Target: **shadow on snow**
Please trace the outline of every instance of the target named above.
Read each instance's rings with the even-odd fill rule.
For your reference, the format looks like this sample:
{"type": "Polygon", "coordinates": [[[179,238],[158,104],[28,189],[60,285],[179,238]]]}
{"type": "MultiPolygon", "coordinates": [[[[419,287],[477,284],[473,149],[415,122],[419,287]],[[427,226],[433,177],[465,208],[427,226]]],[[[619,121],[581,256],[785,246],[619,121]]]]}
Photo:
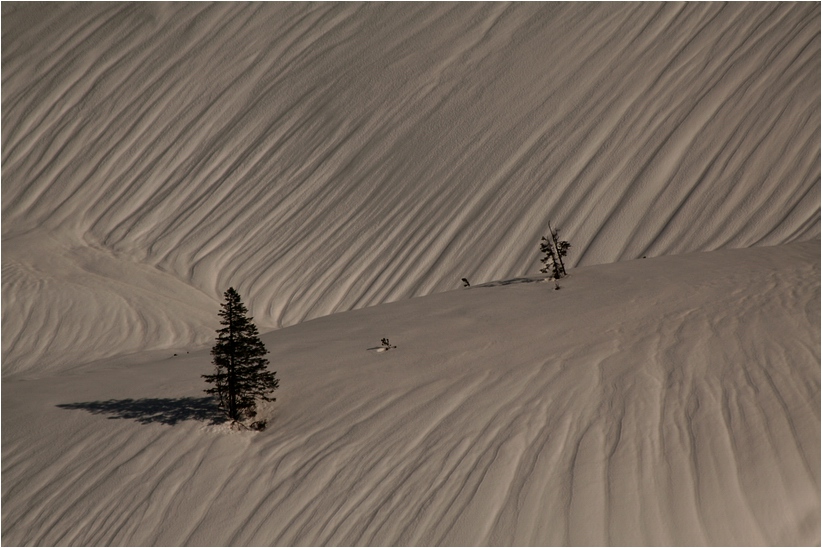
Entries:
{"type": "Polygon", "coordinates": [[[489,287],[495,287],[515,284],[530,283],[545,281],[545,277],[535,277],[531,278],[525,277],[520,277],[511,279],[495,281],[488,282],[471,286],[472,288],[489,287]]]}
{"type": "Polygon", "coordinates": [[[159,423],[169,425],[174,425],[182,421],[191,420],[208,421],[213,424],[225,422],[225,416],[219,409],[214,399],[210,397],[184,397],[180,398],[152,398],[111,400],[62,404],[56,406],[65,409],[79,409],[87,411],[93,414],[108,415],[108,419],[131,419],[143,424],[159,423]]]}

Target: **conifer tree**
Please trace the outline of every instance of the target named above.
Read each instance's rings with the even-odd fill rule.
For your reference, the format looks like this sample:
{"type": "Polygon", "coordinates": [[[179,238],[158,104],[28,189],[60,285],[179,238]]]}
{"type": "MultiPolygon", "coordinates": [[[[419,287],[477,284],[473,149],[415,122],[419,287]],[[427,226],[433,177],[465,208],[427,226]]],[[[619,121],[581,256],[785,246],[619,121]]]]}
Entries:
{"type": "Polygon", "coordinates": [[[567,275],[562,257],[567,256],[567,251],[570,247],[570,243],[566,241],[561,241],[557,240],[559,229],[552,229],[549,221],[548,225],[552,238],[557,259],[559,263],[559,269],[563,276],[567,275]]]}
{"type": "Polygon", "coordinates": [[[548,222],[549,231],[551,235],[550,239],[544,236],[541,238],[540,251],[546,255],[540,260],[544,265],[540,272],[552,275],[552,279],[557,280],[566,275],[567,275],[562,257],[567,256],[567,252],[571,245],[566,241],[558,240],[558,230],[552,228],[548,222]]]}
{"type": "Polygon", "coordinates": [[[256,326],[247,315],[248,310],[243,304],[239,295],[232,287],[224,293],[225,301],[219,314],[223,328],[217,330],[218,336],[211,352],[216,372],[212,375],[203,375],[205,381],[214,385],[204,391],[216,396],[221,410],[233,421],[237,421],[256,416],[256,400],[275,401],[268,395],[278,388],[279,380],[275,378],[276,372],[267,371],[268,360],[264,357],[268,352],[261,340],[256,326]]]}
{"type": "Polygon", "coordinates": [[[559,279],[560,276],[558,268],[558,264],[551,240],[544,236],[541,238],[540,251],[546,255],[539,260],[543,263],[543,267],[539,271],[546,274],[552,273],[552,279],[559,279]]]}

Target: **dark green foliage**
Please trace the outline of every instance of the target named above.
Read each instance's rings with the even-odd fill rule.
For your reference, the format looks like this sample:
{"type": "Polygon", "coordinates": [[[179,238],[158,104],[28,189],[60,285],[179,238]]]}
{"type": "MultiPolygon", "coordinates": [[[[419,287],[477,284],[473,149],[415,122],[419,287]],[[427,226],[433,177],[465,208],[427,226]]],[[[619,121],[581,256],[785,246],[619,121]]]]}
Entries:
{"type": "Polygon", "coordinates": [[[567,256],[568,249],[572,246],[566,241],[562,241],[558,240],[558,230],[552,229],[549,222],[550,238],[546,237],[542,237],[540,247],[540,251],[546,255],[540,260],[544,265],[540,272],[552,275],[552,279],[557,280],[566,275],[567,275],[562,258],[567,256]]]}
{"type": "Polygon", "coordinates": [[[268,352],[261,340],[256,326],[247,315],[248,310],[242,303],[239,295],[232,287],[224,293],[225,301],[219,314],[223,327],[217,330],[218,336],[211,352],[216,372],[212,375],[203,375],[205,381],[214,385],[204,391],[217,397],[220,409],[232,420],[238,421],[256,416],[256,400],[275,401],[268,395],[278,388],[279,380],[267,368],[269,361],[264,357],[268,352]]]}

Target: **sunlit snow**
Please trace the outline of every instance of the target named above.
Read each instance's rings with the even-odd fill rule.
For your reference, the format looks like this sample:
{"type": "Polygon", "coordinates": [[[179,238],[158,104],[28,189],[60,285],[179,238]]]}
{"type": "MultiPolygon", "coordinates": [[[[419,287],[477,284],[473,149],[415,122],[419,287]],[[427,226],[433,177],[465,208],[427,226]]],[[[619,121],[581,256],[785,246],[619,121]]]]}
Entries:
{"type": "Polygon", "coordinates": [[[2,3],[2,544],[205,545],[511,545],[820,544],[820,7],[818,3],[170,3],[2,3]],[[218,422],[202,391],[222,292],[236,286],[259,326],[282,386],[262,412],[271,426],[263,433],[237,432],[218,422]],[[560,291],[541,280],[538,247],[550,221],[572,245],[560,291]],[[382,337],[397,348],[378,353],[382,337]]]}

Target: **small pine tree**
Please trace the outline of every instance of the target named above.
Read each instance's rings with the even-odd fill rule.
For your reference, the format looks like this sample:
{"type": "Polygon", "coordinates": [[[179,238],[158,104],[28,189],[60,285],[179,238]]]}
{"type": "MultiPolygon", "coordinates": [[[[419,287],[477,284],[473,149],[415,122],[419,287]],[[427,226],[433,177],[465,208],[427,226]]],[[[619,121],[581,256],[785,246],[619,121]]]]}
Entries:
{"type": "Polygon", "coordinates": [[[541,240],[540,251],[546,255],[540,260],[544,265],[539,272],[552,275],[552,279],[557,280],[567,275],[562,257],[567,256],[568,249],[572,246],[566,241],[562,241],[558,240],[558,230],[551,227],[549,222],[548,225],[551,236],[550,238],[543,236],[541,240]]]}
{"type": "Polygon", "coordinates": [[[567,251],[571,246],[569,242],[565,241],[560,241],[557,239],[559,230],[552,229],[549,221],[548,226],[551,233],[554,246],[559,265],[560,270],[563,276],[567,275],[562,257],[567,256],[567,251]]]}
{"type": "Polygon", "coordinates": [[[236,421],[256,416],[256,400],[276,401],[268,395],[279,387],[279,382],[274,373],[267,370],[269,361],[263,357],[268,352],[261,340],[256,326],[247,315],[248,310],[243,304],[239,295],[232,287],[224,293],[225,301],[219,314],[223,327],[217,330],[216,342],[211,352],[216,372],[212,375],[203,375],[205,381],[214,385],[204,391],[216,396],[221,409],[229,419],[236,421]]]}
{"type": "Polygon", "coordinates": [[[558,263],[554,249],[551,240],[543,236],[540,245],[540,251],[546,255],[539,260],[544,265],[539,271],[546,274],[552,273],[552,279],[559,279],[560,275],[558,263]]]}

